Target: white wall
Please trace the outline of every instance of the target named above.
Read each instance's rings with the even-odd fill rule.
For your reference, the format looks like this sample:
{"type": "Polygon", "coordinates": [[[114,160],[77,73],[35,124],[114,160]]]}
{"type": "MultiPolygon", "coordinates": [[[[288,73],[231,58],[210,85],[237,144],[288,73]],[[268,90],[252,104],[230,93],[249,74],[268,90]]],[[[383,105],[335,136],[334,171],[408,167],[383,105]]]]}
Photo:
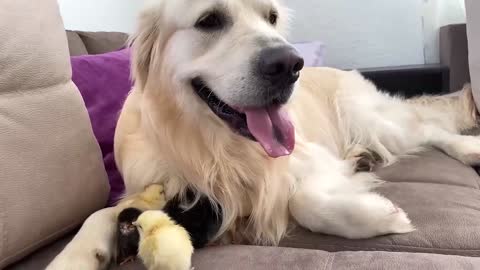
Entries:
{"type": "Polygon", "coordinates": [[[465,3],[464,0],[424,0],[424,18],[423,16],[424,28],[425,61],[427,63],[437,63],[440,61],[439,56],[439,33],[436,29],[444,25],[460,23],[466,23],[465,3]]]}
{"type": "Polygon", "coordinates": [[[326,56],[325,63],[330,66],[345,68],[354,68],[399,65],[418,64],[424,64],[422,20],[422,1],[417,0],[290,0],[284,0],[295,12],[295,16],[291,33],[292,41],[309,40],[322,40],[326,46],[326,56]]]}
{"type": "MultiPolygon", "coordinates": [[[[290,36],[291,41],[303,41],[320,40],[326,44],[326,54],[325,65],[342,68],[354,68],[435,63],[439,61],[438,52],[438,26],[449,23],[466,21],[464,11],[461,7],[463,0],[282,0],[295,11],[295,15],[290,36]]],[[[65,23],[67,29],[94,31],[117,31],[130,32],[134,29],[136,14],[146,0],[58,0],[65,23]]]]}
{"type": "Polygon", "coordinates": [[[142,6],[144,1],[145,0],[58,0],[60,6],[60,10],[63,18],[66,29],[73,30],[96,31],[113,31],[130,32],[134,30],[135,25],[136,15],[142,6]]]}

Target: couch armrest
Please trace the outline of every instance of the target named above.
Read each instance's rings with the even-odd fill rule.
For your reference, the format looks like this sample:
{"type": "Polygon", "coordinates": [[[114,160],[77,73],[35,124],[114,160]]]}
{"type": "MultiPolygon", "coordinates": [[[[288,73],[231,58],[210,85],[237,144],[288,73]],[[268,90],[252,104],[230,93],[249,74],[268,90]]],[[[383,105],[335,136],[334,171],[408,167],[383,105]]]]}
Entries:
{"type": "Polygon", "coordinates": [[[56,0],[33,1],[29,0],[18,0],[14,1],[0,1],[0,84],[0,259],[0,269],[22,258],[30,253],[64,235],[82,223],[87,216],[106,205],[109,191],[109,186],[99,146],[94,136],[85,105],[76,87],[71,80],[71,67],[68,55],[67,40],[56,0]]]}
{"type": "Polygon", "coordinates": [[[468,46],[466,28],[466,24],[453,24],[451,25],[446,25],[440,29],[440,58],[441,64],[448,66],[450,70],[450,82],[449,87],[451,92],[461,90],[465,83],[470,82],[468,58],[468,46]]]}

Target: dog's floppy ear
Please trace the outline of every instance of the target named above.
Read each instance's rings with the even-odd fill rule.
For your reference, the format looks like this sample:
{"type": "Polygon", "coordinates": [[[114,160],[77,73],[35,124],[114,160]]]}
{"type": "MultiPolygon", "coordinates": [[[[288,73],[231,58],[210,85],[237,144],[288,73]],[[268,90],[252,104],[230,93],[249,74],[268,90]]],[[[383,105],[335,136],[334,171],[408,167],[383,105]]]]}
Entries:
{"type": "Polygon", "coordinates": [[[158,43],[161,38],[161,4],[157,3],[154,7],[150,6],[146,8],[141,12],[138,20],[136,32],[130,36],[129,42],[129,46],[132,50],[132,78],[139,87],[139,89],[144,89],[146,83],[148,78],[152,63],[156,56],[156,52],[160,49],[155,46],[162,46],[158,43]]]}

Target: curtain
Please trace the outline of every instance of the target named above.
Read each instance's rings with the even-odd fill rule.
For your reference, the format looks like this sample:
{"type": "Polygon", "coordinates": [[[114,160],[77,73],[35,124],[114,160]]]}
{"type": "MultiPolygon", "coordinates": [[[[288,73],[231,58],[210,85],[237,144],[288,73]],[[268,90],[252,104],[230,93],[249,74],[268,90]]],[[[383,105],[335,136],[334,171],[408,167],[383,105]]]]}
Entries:
{"type": "Polygon", "coordinates": [[[478,108],[480,108],[480,4],[479,0],[466,0],[467,5],[468,34],[469,50],[470,72],[471,79],[473,90],[473,94],[478,108]]]}

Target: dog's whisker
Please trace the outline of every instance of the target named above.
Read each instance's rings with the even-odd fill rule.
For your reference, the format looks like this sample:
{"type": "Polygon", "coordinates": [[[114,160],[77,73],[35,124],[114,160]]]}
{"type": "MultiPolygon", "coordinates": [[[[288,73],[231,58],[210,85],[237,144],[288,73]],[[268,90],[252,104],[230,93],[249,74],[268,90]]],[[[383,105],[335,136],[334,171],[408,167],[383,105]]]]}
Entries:
{"type": "MultiPolygon", "coordinates": [[[[200,93],[201,93],[206,90],[208,90],[206,86],[204,86],[197,91],[200,93]]],[[[209,96],[211,93],[210,91],[210,93],[209,96]]]]}
{"type": "Polygon", "coordinates": [[[212,92],[211,91],[210,91],[207,97],[208,100],[211,96],[212,94],[212,92]]]}

